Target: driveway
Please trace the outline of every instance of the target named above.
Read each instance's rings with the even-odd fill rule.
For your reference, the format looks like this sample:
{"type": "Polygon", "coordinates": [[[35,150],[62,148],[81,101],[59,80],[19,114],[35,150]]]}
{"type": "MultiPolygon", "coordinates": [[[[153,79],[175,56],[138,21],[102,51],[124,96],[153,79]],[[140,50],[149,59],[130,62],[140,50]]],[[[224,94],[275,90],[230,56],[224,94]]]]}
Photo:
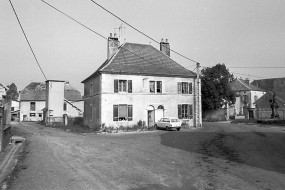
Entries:
{"type": "Polygon", "coordinates": [[[204,127],[200,129],[182,129],[182,131],[167,131],[161,130],[150,132],[115,134],[77,134],[56,129],[44,127],[33,123],[21,123],[12,127],[26,132],[27,143],[14,173],[10,178],[17,177],[13,180],[8,181],[9,189],[29,190],[48,189],[135,189],[191,189],[195,190],[224,189],[245,189],[268,190],[285,189],[285,128],[275,127],[264,127],[244,125],[238,125],[215,123],[204,123],[204,127]]]}

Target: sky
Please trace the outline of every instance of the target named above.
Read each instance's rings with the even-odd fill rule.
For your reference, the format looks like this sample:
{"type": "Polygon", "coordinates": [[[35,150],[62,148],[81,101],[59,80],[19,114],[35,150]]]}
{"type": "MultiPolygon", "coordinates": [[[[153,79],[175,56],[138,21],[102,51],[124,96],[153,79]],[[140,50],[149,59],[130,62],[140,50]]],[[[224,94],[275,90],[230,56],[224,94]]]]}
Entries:
{"type": "MultiPolygon", "coordinates": [[[[223,63],[235,77],[249,78],[251,82],[256,79],[285,77],[285,0],[176,0],[93,0],[134,27],[157,41],[168,39],[171,49],[187,57],[200,63],[202,67],[212,67],[219,63],[223,63]]],[[[61,80],[68,81],[83,94],[83,86],[82,81],[96,71],[99,66],[107,59],[107,40],[82,26],[52,8],[40,0],[11,0],[28,39],[38,61],[44,73],[48,80],[61,80]]],[[[9,0],[1,0],[0,5],[0,83],[8,85],[14,82],[20,91],[31,82],[42,82],[46,80],[39,67],[30,49],[10,4],[9,0]]],[[[159,44],[144,36],[98,6],[90,0],[45,0],[45,1],[106,38],[112,33],[116,32],[122,43],[126,42],[144,44],[149,44],[158,49],[159,44]],[[118,29],[121,25],[122,29],[120,33],[118,29]]],[[[171,58],[186,68],[193,71],[196,67],[196,63],[171,52],[171,58]]]]}

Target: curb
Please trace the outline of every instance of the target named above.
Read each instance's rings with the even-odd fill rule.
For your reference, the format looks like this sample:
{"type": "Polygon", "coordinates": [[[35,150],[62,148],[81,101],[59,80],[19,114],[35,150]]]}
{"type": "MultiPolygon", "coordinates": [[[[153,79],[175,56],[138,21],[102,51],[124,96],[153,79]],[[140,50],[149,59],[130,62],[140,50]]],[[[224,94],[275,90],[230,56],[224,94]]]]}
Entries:
{"type": "MultiPolygon", "coordinates": [[[[1,167],[0,174],[0,183],[2,186],[2,184],[9,175],[13,170],[17,162],[17,156],[23,144],[24,143],[16,143],[18,144],[11,143],[4,152],[1,152],[0,157],[0,169],[1,167]]],[[[1,189],[1,185],[0,187],[1,189]]]]}

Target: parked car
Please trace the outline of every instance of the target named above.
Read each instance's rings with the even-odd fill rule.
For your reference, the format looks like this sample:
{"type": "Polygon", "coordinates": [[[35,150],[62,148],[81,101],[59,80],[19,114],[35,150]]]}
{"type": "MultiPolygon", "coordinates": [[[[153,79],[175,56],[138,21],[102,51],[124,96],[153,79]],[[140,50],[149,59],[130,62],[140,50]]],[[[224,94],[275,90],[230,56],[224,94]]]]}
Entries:
{"type": "Polygon", "coordinates": [[[156,129],[163,128],[167,130],[167,131],[173,128],[176,129],[178,130],[176,131],[180,131],[180,130],[182,123],[180,119],[173,117],[163,117],[165,118],[161,118],[157,123],[156,121],[154,126],[156,129]]]}

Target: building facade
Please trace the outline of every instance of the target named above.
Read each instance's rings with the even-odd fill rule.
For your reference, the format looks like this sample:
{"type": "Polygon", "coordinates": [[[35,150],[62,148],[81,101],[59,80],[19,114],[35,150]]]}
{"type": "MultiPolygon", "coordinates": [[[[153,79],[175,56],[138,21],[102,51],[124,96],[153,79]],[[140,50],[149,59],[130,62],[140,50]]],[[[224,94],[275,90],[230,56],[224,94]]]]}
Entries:
{"type": "Polygon", "coordinates": [[[251,118],[256,118],[255,106],[254,102],[256,101],[266,93],[265,90],[262,89],[256,86],[249,83],[249,79],[244,79],[246,80],[240,79],[235,79],[234,81],[230,82],[230,86],[233,91],[235,92],[236,96],[236,100],[235,105],[234,105],[230,108],[229,115],[231,116],[235,115],[236,116],[244,116],[246,119],[251,118]]]}
{"type": "Polygon", "coordinates": [[[163,117],[178,117],[186,122],[191,126],[195,125],[196,103],[196,89],[197,85],[196,73],[189,71],[171,59],[170,56],[169,43],[166,41],[160,43],[160,51],[149,45],[126,43],[119,47],[118,38],[109,36],[108,45],[108,58],[97,71],[83,81],[84,85],[84,124],[99,131],[101,125],[113,127],[126,126],[131,126],[136,124],[141,121],[148,126],[153,126],[155,121],[157,121],[163,117]]]}
{"type": "Polygon", "coordinates": [[[20,121],[42,121],[44,118],[44,111],[49,107],[51,117],[62,117],[64,113],[70,117],[79,117],[83,115],[83,101],[80,92],[74,88],[67,82],[63,81],[59,82],[55,80],[50,80],[45,83],[39,82],[32,82],[20,92],[20,121]],[[48,85],[48,88],[45,86],[48,85]]]}

